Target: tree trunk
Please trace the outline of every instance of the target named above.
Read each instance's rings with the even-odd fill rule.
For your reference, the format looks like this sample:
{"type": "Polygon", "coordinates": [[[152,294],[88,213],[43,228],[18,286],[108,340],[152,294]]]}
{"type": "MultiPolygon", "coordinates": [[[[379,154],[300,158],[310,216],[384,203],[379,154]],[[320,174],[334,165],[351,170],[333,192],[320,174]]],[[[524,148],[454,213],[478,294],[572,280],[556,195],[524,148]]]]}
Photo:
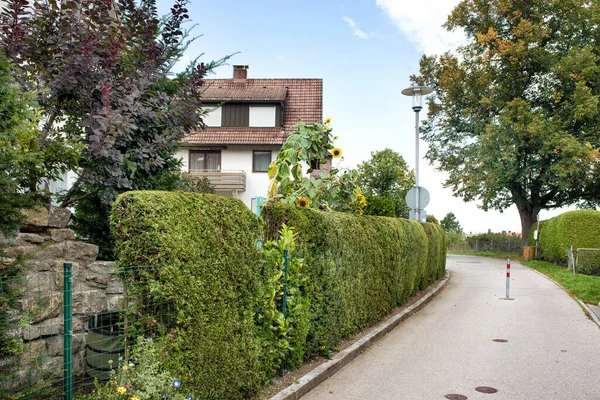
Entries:
{"type": "Polygon", "coordinates": [[[522,233],[522,238],[521,240],[522,246],[527,246],[528,238],[530,230],[533,225],[537,220],[537,216],[540,210],[540,207],[535,207],[528,204],[521,206],[517,205],[521,221],[522,233]]]}

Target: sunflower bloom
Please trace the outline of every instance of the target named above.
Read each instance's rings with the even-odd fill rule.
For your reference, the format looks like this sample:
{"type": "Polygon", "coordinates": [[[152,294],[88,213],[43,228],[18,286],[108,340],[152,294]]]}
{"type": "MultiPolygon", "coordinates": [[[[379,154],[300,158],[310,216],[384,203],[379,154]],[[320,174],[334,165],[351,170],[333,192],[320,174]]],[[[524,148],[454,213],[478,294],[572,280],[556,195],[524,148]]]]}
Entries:
{"type": "Polygon", "coordinates": [[[123,394],[125,394],[127,390],[126,389],[126,388],[121,386],[117,388],[117,392],[122,395],[123,394]]]}
{"type": "Polygon", "coordinates": [[[330,124],[331,122],[331,118],[328,118],[325,120],[325,124],[330,124]]]}
{"type": "Polygon", "coordinates": [[[307,198],[303,197],[299,199],[298,199],[296,203],[296,206],[303,208],[309,208],[310,204],[309,200],[307,198]]]}
{"type": "Polygon", "coordinates": [[[342,155],[342,150],[339,148],[336,147],[331,150],[331,154],[333,158],[340,158],[342,155]]]}

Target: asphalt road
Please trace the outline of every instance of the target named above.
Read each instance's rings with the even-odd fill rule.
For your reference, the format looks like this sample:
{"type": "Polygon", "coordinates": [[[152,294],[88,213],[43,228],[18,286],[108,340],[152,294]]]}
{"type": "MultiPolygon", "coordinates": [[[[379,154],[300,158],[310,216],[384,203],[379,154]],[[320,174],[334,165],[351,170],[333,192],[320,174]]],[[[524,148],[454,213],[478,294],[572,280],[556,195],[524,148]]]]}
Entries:
{"type": "Polygon", "coordinates": [[[542,275],[511,261],[511,300],[505,300],[506,261],[477,257],[448,255],[447,265],[451,278],[445,289],[430,304],[406,321],[332,377],[307,394],[302,400],[329,399],[359,400],[378,399],[444,399],[446,394],[460,394],[469,399],[506,400],[579,400],[600,400],[600,328],[586,317],[578,303],[555,284],[542,275]],[[494,394],[476,392],[476,388],[481,386],[497,389],[494,394]],[[508,342],[495,342],[494,339],[504,339],[508,342]]]}

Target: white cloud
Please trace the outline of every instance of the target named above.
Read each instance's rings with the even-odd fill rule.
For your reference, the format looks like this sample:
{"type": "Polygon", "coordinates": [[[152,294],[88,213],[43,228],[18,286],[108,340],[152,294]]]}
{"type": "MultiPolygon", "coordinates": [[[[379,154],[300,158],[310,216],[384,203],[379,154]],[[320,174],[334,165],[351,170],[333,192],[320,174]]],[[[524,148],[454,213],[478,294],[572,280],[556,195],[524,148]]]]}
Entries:
{"type": "Polygon", "coordinates": [[[358,28],[354,20],[347,16],[342,17],[342,18],[353,30],[354,35],[360,38],[361,39],[367,39],[368,35],[364,32],[358,28]]]}
{"type": "Polygon", "coordinates": [[[465,33],[457,31],[449,32],[442,26],[453,9],[459,2],[459,0],[423,0],[417,1],[395,0],[376,0],[377,5],[385,11],[402,33],[422,51],[427,54],[440,54],[450,50],[454,50],[460,45],[466,43],[465,33]]]}

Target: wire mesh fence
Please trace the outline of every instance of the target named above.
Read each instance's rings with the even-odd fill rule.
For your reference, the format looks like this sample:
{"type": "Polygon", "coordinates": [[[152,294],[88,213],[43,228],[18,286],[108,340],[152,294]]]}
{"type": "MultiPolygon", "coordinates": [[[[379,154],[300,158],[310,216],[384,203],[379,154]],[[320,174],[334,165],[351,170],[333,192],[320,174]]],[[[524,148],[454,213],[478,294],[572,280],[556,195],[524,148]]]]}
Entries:
{"type": "Polygon", "coordinates": [[[463,252],[482,252],[505,253],[521,253],[523,249],[520,237],[507,237],[506,239],[496,240],[486,240],[472,239],[468,238],[460,243],[453,244],[449,246],[449,250],[463,252]]]}
{"type": "Polygon", "coordinates": [[[118,367],[124,364],[128,358],[128,353],[137,337],[150,338],[157,333],[155,327],[169,325],[164,323],[175,317],[166,304],[141,297],[135,289],[135,285],[143,284],[144,277],[157,272],[155,266],[133,267],[116,271],[112,262],[96,262],[92,268],[82,268],[76,263],[65,263],[51,271],[27,272],[10,277],[5,273],[0,275],[0,291],[2,298],[0,312],[2,357],[0,361],[1,379],[0,398],[38,399],[83,398],[95,388],[95,381],[106,382],[118,367]]]}

